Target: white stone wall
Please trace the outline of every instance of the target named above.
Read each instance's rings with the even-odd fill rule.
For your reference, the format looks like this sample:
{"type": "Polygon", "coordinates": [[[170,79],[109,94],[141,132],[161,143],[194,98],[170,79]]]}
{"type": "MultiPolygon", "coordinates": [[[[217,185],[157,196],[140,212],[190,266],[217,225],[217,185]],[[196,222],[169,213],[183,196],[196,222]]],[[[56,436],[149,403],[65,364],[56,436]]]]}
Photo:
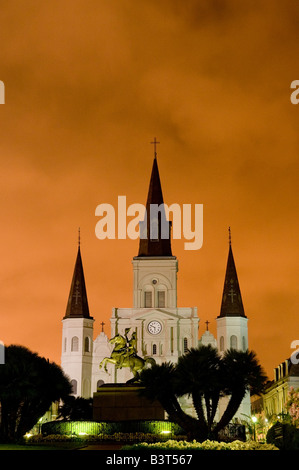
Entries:
{"type": "MultiPolygon", "coordinates": [[[[217,318],[217,346],[220,353],[224,353],[224,351],[233,347],[240,350],[244,351],[248,349],[248,330],[247,325],[248,319],[245,317],[231,317],[227,316],[217,318]]],[[[242,421],[250,419],[251,413],[250,394],[247,393],[242,402],[234,418],[236,418],[240,421],[242,421]]],[[[221,417],[228,403],[229,397],[225,397],[219,400],[218,419],[221,417]]]]}
{"type": "Polygon", "coordinates": [[[93,319],[81,318],[68,318],[63,319],[62,346],[61,365],[66,375],[72,380],[76,380],[77,384],[77,391],[76,396],[82,396],[85,398],[91,397],[91,379],[93,348],[93,319]],[[88,338],[88,347],[86,347],[87,343],[88,338]]]}
{"type": "Polygon", "coordinates": [[[217,341],[218,349],[220,353],[232,347],[232,343],[234,343],[234,336],[236,339],[236,349],[244,350],[248,349],[248,330],[247,325],[248,319],[244,317],[231,317],[227,316],[217,318],[217,341]],[[223,338],[223,344],[221,339],[221,338],[223,338]]]}

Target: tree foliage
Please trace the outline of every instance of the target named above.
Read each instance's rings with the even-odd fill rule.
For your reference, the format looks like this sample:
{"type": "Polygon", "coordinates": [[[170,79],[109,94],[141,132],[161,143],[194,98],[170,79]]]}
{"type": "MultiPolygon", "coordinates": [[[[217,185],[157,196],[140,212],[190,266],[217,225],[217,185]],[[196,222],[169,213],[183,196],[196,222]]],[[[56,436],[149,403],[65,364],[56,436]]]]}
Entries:
{"type": "Polygon", "coordinates": [[[290,389],[288,393],[288,399],[286,403],[286,408],[291,418],[292,422],[292,423],[295,427],[299,428],[299,388],[295,390],[294,387],[290,387],[290,389]]]}
{"type": "Polygon", "coordinates": [[[58,365],[32,352],[24,346],[12,345],[5,348],[5,364],[0,367],[0,404],[1,408],[0,437],[1,441],[15,441],[19,439],[34,426],[41,417],[49,410],[51,403],[67,397],[71,392],[71,384],[58,365]]]}
{"type": "Polygon", "coordinates": [[[152,400],[158,399],[169,416],[169,419],[179,424],[191,438],[195,438],[202,441],[208,438],[217,438],[218,433],[230,422],[237,411],[247,391],[257,394],[261,393],[267,378],[253,351],[227,350],[221,357],[216,349],[209,345],[190,349],[186,354],[180,357],[177,364],[164,363],[142,371],[141,376],[141,382],[144,387],[143,394],[152,400]],[[192,417],[183,411],[178,398],[186,394],[192,398],[193,405],[196,412],[196,418],[192,417]],[[224,396],[229,396],[227,407],[218,423],[215,423],[215,417],[220,398],[224,396]]]}
{"type": "Polygon", "coordinates": [[[88,399],[81,397],[75,397],[72,395],[65,398],[59,409],[59,418],[63,418],[64,420],[73,421],[91,421],[93,417],[93,402],[92,398],[88,399]]]}

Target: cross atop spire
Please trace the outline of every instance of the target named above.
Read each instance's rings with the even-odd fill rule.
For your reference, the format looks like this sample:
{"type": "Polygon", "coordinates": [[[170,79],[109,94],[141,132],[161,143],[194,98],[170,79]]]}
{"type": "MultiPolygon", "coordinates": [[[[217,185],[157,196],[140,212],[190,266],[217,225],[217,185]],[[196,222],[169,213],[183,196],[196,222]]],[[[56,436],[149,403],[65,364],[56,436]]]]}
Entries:
{"type": "Polygon", "coordinates": [[[231,229],[230,225],[228,229],[229,233],[229,246],[231,246],[231,229]]]}
{"type": "Polygon", "coordinates": [[[81,241],[80,230],[80,226],[78,229],[78,247],[80,247],[81,241]]]}
{"type": "Polygon", "coordinates": [[[155,137],[153,142],[149,142],[154,145],[154,158],[158,157],[157,156],[157,144],[161,143],[157,141],[156,138],[157,137],[155,137]]]}

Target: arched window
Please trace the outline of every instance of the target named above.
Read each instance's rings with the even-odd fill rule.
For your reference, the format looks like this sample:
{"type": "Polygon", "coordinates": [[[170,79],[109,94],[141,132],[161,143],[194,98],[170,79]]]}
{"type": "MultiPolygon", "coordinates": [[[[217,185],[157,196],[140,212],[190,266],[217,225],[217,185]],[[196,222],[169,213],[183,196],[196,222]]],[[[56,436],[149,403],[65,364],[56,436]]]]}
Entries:
{"type": "Polygon", "coordinates": [[[90,352],[90,339],[89,337],[85,337],[84,346],[84,352],[90,352]]]}
{"type": "Polygon", "coordinates": [[[224,350],[224,338],[222,335],[220,338],[220,352],[223,352],[224,350]]]}
{"type": "Polygon", "coordinates": [[[73,395],[77,394],[77,382],[74,378],[72,381],[71,379],[72,393],[73,394],[75,394],[73,395]]]}
{"type": "Polygon", "coordinates": [[[66,352],[67,348],[67,339],[65,336],[64,341],[64,352],[66,352]]]}
{"type": "Polygon", "coordinates": [[[244,336],[243,335],[242,340],[243,351],[246,351],[246,340],[244,336]]]}
{"type": "Polygon", "coordinates": [[[183,350],[185,354],[188,350],[188,339],[185,337],[183,341],[183,350]]]}
{"type": "Polygon", "coordinates": [[[75,337],[72,337],[71,344],[71,351],[74,352],[78,352],[79,350],[79,338],[77,336],[73,336],[75,337]]]}
{"type": "Polygon", "coordinates": [[[155,355],[157,354],[157,345],[155,344],[153,344],[152,349],[152,354],[155,355]]]}
{"type": "Polygon", "coordinates": [[[237,337],[236,335],[232,335],[230,338],[230,347],[233,349],[237,349],[237,337]]]}

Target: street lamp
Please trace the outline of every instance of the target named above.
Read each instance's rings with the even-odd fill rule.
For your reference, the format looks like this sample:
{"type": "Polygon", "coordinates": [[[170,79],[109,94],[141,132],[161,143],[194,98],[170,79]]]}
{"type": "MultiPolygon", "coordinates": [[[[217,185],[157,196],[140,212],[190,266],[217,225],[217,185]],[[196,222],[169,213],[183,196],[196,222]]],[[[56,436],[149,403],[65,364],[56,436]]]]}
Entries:
{"type": "Polygon", "coordinates": [[[256,416],[252,416],[253,427],[254,431],[254,439],[256,442],[256,424],[257,420],[256,416]]]}

